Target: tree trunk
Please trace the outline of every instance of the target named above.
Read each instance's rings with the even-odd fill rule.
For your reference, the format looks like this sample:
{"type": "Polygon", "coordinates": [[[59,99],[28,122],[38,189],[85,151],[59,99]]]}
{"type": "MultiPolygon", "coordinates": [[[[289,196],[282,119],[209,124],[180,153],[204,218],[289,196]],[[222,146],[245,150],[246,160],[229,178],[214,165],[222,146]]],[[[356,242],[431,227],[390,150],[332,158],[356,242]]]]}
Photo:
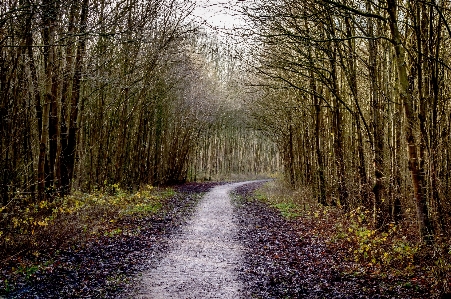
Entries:
{"type": "Polygon", "coordinates": [[[338,180],[338,184],[337,189],[338,190],[339,202],[346,212],[349,208],[348,197],[348,193],[346,185],[345,170],[345,164],[343,148],[343,132],[342,115],[340,107],[340,99],[339,101],[340,94],[338,82],[336,59],[336,49],[331,49],[330,57],[331,63],[331,67],[333,98],[333,114],[332,131],[334,134],[334,141],[335,161],[337,169],[338,180]]]}
{"type": "Polygon", "coordinates": [[[404,113],[406,120],[406,124],[404,129],[408,148],[409,166],[413,187],[415,202],[417,213],[417,221],[419,229],[419,233],[422,240],[427,243],[431,243],[433,239],[433,233],[428,211],[426,196],[424,192],[426,186],[425,184],[424,173],[421,172],[419,157],[417,148],[419,144],[416,139],[415,130],[418,126],[418,122],[414,112],[413,97],[412,92],[409,87],[405,57],[405,51],[402,44],[401,35],[398,28],[397,13],[397,7],[396,0],[387,0],[388,7],[390,28],[394,45],[396,58],[396,63],[398,71],[398,81],[399,95],[404,109],[404,113]]]}
{"type": "Polygon", "coordinates": [[[313,92],[312,99],[313,97],[313,104],[315,108],[315,145],[317,165],[318,187],[318,202],[323,205],[327,205],[326,192],[326,185],[325,180],[324,167],[323,154],[321,148],[321,105],[317,93],[316,81],[312,71],[311,73],[310,86],[313,92]]]}
{"type": "Polygon", "coordinates": [[[289,131],[289,137],[287,150],[288,160],[287,166],[289,169],[289,179],[290,185],[293,190],[296,186],[296,182],[294,166],[294,158],[293,131],[293,127],[291,118],[291,114],[289,120],[290,121],[288,129],[289,131]]]}
{"type": "MultiPolygon", "coordinates": [[[[384,160],[383,156],[384,152],[384,133],[383,114],[384,112],[383,105],[379,96],[378,87],[378,81],[379,75],[377,71],[377,44],[375,40],[370,39],[368,42],[369,51],[369,77],[371,81],[370,88],[370,92],[373,120],[373,136],[374,174],[374,186],[372,190],[374,195],[374,213],[374,225],[376,229],[380,229],[383,227],[385,219],[384,198],[384,190],[385,188],[383,183],[384,171],[384,160]]],[[[374,36],[374,28],[373,21],[370,17],[368,21],[368,30],[370,38],[374,36]]],[[[368,1],[367,6],[369,11],[371,11],[371,5],[368,1]]]]}
{"type": "Polygon", "coordinates": [[[52,94],[53,80],[53,75],[54,51],[53,47],[54,37],[54,24],[56,17],[56,9],[54,1],[50,0],[43,0],[43,28],[42,37],[44,46],[43,57],[44,55],[45,81],[44,102],[42,116],[42,126],[39,150],[38,173],[38,197],[40,200],[45,199],[45,189],[48,177],[48,173],[46,173],[46,164],[48,157],[49,128],[50,112],[51,104],[54,99],[54,95],[52,94]]]}
{"type": "Polygon", "coordinates": [[[59,130],[60,130],[60,141],[58,145],[55,166],[55,176],[57,179],[57,187],[62,194],[67,194],[69,191],[69,187],[70,181],[66,163],[68,162],[64,155],[64,151],[67,151],[68,141],[68,109],[68,103],[71,97],[72,90],[70,88],[71,84],[70,83],[73,79],[73,62],[74,48],[73,44],[75,40],[74,38],[76,25],[75,24],[76,15],[78,11],[79,7],[78,1],[74,1],[71,5],[68,23],[68,31],[69,35],[68,40],[68,44],[66,50],[66,65],[63,76],[63,83],[61,97],[61,110],[59,130]]]}
{"type": "Polygon", "coordinates": [[[64,162],[64,166],[63,170],[67,176],[69,184],[67,188],[66,192],[70,192],[70,186],[74,177],[75,156],[77,141],[77,134],[79,127],[77,121],[78,119],[81,88],[82,71],[86,45],[86,35],[89,0],[83,0],[80,18],[80,34],[74,69],[74,74],[72,92],[70,104],[69,123],[69,127],[67,139],[67,147],[63,150],[64,162]]]}

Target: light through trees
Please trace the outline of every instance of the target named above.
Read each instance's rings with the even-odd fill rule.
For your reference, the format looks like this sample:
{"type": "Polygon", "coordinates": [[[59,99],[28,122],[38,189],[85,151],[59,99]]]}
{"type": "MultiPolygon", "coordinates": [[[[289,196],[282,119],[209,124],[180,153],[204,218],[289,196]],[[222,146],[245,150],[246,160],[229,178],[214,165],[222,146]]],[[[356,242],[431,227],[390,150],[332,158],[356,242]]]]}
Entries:
{"type": "Polygon", "coordinates": [[[388,222],[396,222],[410,212],[417,222],[420,238],[427,243],[449,230],[451,207],[447,197],[451,188],[451,127],[449,97],[451,17],[449,3],[445,1],[347,1],[313,0],[242,1],[228,5],[229,12],[242,14],[246,21],[231,30],[221,32],[231,39],[218,38],[194,16],[197,2],[189,0],[128,0],[124,1],[102,0],[67,1],[63,0],[3,1],[0,5],[0,185],[1,205],[18,204],[68,193],[75,189],[88,190],[118,183],[132,188],[141,184],[170,184],[189,180],[228,177],[240,173],[256,175],[275,172],[283,165],[285,179],[292,188],[309,188],[321,204],[339,206],[348,211],[359,206],[372,210],[374,227],[382,230],[388,222]]]}

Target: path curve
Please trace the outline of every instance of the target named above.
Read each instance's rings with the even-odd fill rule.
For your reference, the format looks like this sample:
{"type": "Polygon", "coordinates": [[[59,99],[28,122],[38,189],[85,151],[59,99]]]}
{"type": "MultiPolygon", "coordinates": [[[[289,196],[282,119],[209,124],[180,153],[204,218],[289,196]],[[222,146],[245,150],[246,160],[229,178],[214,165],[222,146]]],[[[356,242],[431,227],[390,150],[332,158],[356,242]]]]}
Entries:
{"type": "Polygon", "coordinates": [[[158,266],[143,275],[141,284],[138,290],[137,298],[165,299],[170,298],[239,298],[241,286],[237,278],[236,271],[241,265],[241,248],[235,239],[237,229],[233,221],[233,209],[230,198],[229,192],[237,187],[256,181],[249,181],[217,186],[207,193],[200,202],[192,218],[182,230],[180,234],[174,237],[168,253],[162,260],[158,266]]]}

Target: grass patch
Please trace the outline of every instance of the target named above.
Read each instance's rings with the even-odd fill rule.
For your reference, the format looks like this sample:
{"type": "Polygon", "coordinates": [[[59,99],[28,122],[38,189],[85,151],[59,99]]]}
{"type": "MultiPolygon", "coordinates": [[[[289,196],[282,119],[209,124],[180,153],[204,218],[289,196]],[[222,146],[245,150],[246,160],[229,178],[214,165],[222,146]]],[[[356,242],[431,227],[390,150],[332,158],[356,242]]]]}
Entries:
{"type": "MultiPolygon", "coordinates": [[[[42,201],[2,208],[0,220],[0,260],[4,262],[25,255],[38,257],[44,252],[54,251],[60,248],[66,248],[74,245],[81,246],[90,239],[97,236],[113,237],[130,232],[126,228],[127,218],[140,219],[160,212],[164,207],[165,201],[175,195],[175,190],[168,188],[155,188],[151,186],[146,186],[135,192],[128,192],[122,189],[117,185],[111,185],[104,191],[95,191],[91,193],[76,192],[63,198],[56,198],[51,201],[42,201]]],[[[24,269],[31,266],[23,265],[24,269]]]]}
{"type": "Polygon", "coordinates": [[[272,205],[272,207],[277,208],[275,209],[279,210],[282,215],[283,216],[290,219],[299,217],[300,214],[297,211],[299,210],[297,206],[293,203],[289,202],[280,202],[282,203],[277,203],[272,205]]]}
{"type": "Polygon", "coordinates": [[[295,190],[291,190],[289,189],[278,181],[271,181],[266,183],[254,193],[255,198],[265,203],[279,211],[285,218],[294,219],[310,214],[313,208],[317,207],[316,203],[312,201],[306,201],[305,198],[309,198],[305,191],[295,190]]]}

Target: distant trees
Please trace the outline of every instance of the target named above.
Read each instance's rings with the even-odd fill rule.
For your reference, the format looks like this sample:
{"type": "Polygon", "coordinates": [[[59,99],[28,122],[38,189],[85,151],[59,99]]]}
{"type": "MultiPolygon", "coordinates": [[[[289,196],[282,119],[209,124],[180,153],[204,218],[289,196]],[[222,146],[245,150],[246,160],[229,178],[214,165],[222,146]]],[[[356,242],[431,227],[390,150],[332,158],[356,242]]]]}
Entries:
{"type": "Polygon", "coordinates": [[[276,173],[281,169],[279,152],[276,144],[272,142],[265,133],[254,130],[246,120],[236,116],[237,110],[231,111],[225,111],[221,119],[203,133],[199,139],[194,153],[194,157],[192,167],[193,180],[199,179],[204,180],[220,179],[224,180],[236,178],[251,178],[264,177],[276,173]]]}
{"type": "Polygon", "coordinates": [[[450,109],[447,99],[449,95],[449,56],[448,45],[451,35],[449,28],[449,3],[441,1],[334,1],[324,0],[300,1],[282,0],[250,3],[244,10],[251,24],[248,29],[263,47],[254,49],[258,59],[253,68],[259,79],[253,83],[261,86],[265,92],[265,97],[256,98],[254,103],[256,118],[279,145],[282,151],[287,179],[293,187],[308,186],[314,190],[319,202],[326,204],[338,204],[346,210],[362,205],[374,211],[375,228],[383,228],[388,221],[398,221],[400,216],[414,210],[422,240],[428,242],[448,229],[451,219],[448,215],[451,205],[446,199],[451,183],[449,163],[450,109]]]}
{"type": "Polygon", "coordinates": [[[267,135],[265,131],[255,129],[252,125],[252,118],[250,118],[247,100],[249,96],[243,87],[243,82],[246,74],[236,56],[236,45],[230,44],[228,40],[213,37],[207,33],[199,36],[198,54],[197,59],[203,62],[202,72],[197,73],[198,77],[211,77],[213,85],[196,86],[195,92],[210,95],[211,99],[203,104],[202,110],[214,111],[215,118],[209,117],[204,119],[205,128],[200,132],[192,154],[189,172],[189,180],[223,180],[264,177],[280,172],[280,158],[277,146],[267,135]],[[202,88],[209,88],[203,91],[202,88]]]}
{"type": "Polygon", "coordinates": [[[192,15],[197,2],[189,0],[126,0],[122,1],[100,0],[67,1],[63,0],[21,0],[1,2],[0,10],[0,208],[9,205],[19,205],[67,194],[76,189],[87,191],[117,183],[128,188],[135,188],[142,184],[162,185],[183,182],[188,179],[222,177],[237,172],[255,173],[275,171],[278,165],[277,154],[272,143],[243,127],[243,118],[234,121],[241,108],[230,100],[228,105],[225,98],[239,97],[239,93],[228,94],[227,85],[232,76],[233,60],[220,42],[202,30],[192,15]],[[266,161],[264,165],[259,165],[260,156],[266,161]]]}

